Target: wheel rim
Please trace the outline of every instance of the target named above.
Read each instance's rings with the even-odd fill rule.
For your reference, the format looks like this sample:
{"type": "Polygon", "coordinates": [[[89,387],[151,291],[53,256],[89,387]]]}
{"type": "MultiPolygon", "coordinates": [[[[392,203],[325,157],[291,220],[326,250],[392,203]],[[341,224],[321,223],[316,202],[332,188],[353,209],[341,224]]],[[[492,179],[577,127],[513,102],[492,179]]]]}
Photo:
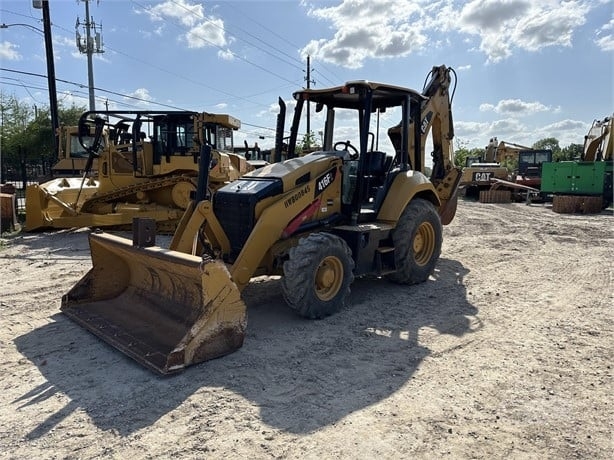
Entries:
{"type": "Polygon", "coordinates": [[[339,258],[332,256],[328,256],[321,261],[316,271],[315,282],[315,292],[318,298],[323,301],[328,301],[334,298],[339,291],[343,280],[343,264],[339,258]]]}
{"type": "Polygon", "coordinates": [[[414,259],[418,265],[423,266],[429,262],[434,252],[436,239],[434,227],[428,222],[422,222],[418,228],[414,237],[413,243],[414,259]]]}

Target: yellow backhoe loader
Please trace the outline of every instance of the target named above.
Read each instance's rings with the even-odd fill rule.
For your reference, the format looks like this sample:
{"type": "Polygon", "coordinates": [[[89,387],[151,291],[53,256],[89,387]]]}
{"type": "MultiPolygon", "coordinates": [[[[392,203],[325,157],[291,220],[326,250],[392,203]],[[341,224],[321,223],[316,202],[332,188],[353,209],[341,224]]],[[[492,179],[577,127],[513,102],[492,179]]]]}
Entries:
{"type": "MultiPolygon", "coordinates": [[[[233,131],[240,128],[240,121],[230,115],[189,112],[115,111],[89,111],[81,116],[78,128],[79,142],[89,155],[82,177],[57,178],[44,183],[26,187],[26,231],[32,231],[46,228],[99,227],[129,227],[135,217],[152,218],[156,221],[159,229],[172,232],[190,201],[190,194],[197,188],[199,145],[206,143],[213,147],[209,186],[213,190],[253,169],[242,156],[233,153],[233,131]],[[98,162],[96,174],[90,174],[94,161],[98,162]]],[[[71,146],[75,141],[71,135],[71,146]]]]}
{"type": "MultiPolygon", "coordinates": [[[[164,373],[177,372],[186,366],[230,353],[242,346],[247,322],[246,307],[240,293],[255,275],[280,275],[283,295],[290,308],[305,318],[323,318],[345,307],[353,278],[365,275],[380,275],[395,283],[412,284],[427,281],[439,259],[442,243],[442,227],[455,216],[460,170],[453,166],[451,104],[456,80],[454,71],[446,66],[433,67],[421,92],[402,87],[357,80],[329,89],[305,89],[294,93],[296,106],[290,132],[287,160],[263,166],[218,189],[213,195],[207,196],[207,168],[201,167],[198,188],[167,249],[151,245],[155,239],[150,220],[135,221],[132,240],[104,233],[91,233],[89,237],[93,267],[62,299],[62,311],[84,327],[149,368],[164,373]],[[297,136],[307,100],[325,115],[322,151],[296,157],[297,136]],[[380,151],[380,115],[385,112],[401,122],[388,130],[389,142],[382,135],[380,151]],[[433,146],[431,177],[425,176],[425,143],[430,132],[433,146]],[[355,144],[346,138],[348,118],[357,123],[355,144]]],[[[278,117],[277,148],[283,143],[284,126],[278,117]]],[[[210,147],[203,144],[200,159],[205,165],[209,161],[210,147]]]]}

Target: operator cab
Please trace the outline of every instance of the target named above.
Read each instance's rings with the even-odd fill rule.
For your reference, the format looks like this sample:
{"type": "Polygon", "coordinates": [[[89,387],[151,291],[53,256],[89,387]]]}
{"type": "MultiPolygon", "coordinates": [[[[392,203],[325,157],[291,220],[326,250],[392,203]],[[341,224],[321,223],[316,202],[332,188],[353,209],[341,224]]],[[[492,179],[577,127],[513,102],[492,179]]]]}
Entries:
{"type": "Polygon", "coordinates": [[[295,92],[296,107],[291,132],[288,154],[289,159],[297,156],[296,146],[303,104],[316,103],[316,114],[324,113],[324,126],[320,133],[323,150],[313,153],[339,156],[343,161],[342,213],[354,223],[367,222],[375,219],[395,175],[402,171],[414,170],[423,171],[421,156],[410,150],[412,145],[421,145],[420,123],[411,124],[411,119],[420,119],[421,104],[426,99],[422,94],[410,89],[360,80],[349,82],[342,86],[323,90],[312,89],[295,92]],[[402,121],[388,130],[389,139],[380,135],[380,121],[389,117],[388,112],[402,121]],[[354,140],[338,139],[341,132],[354,140]],[[348,125],[348,120],[353,120],[354,126],[348,125]]]}

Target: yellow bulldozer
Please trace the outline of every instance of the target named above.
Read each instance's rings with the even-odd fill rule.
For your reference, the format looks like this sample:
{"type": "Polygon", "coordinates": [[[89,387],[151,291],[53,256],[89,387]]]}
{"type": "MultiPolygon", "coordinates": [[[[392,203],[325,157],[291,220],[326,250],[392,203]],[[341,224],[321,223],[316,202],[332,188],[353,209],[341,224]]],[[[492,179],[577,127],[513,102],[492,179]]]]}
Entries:
{"type": "MultiPolygon", "coordinates": [[[[240,294],[253,277],[263,275],[280,276],[284,300],[300,316],[316,319],[331,315],[346,305],[354,277],[378,275],[396,283],[413,284],[426,281],[436,266],[442,246],[442,227],[455,217],[460,170],[454,167],[452,146],[453,132],[451,106],[456,81],[454,70],[440,65],[431,69],[422,91],[366,81],[354,81],[328,89],[305,89],[293,93],[296,103],[288,145],[288,159],[261,167],[207,195],[207,168],[201,168],[197,190],[167,249],[156,246],[151,220],[135,220],[132,240],[94,231],[89,237],[93,267],[62,299],[61,309],[67,316],[147,367],[162,373],[177,372],[189,365],[229,354],[242,346],[247,323],[246,306],[240,294]],[[307,100],[325,115],[322,150],[300,157],[296,156],[296,143],[307,100]],[[380,140],[380,115],[385,112],[401,122],[390,127],[380,140]],[[433,146],[431,176],[425,176],[425,144],[429,134],[433,146]],[[347,119],[356,122],[355,141],[347,140],[347,119]]],[[[276,145],[283,143],[284,125],[278,117],[276,145]]],[[[206,165],[211,148],[203,143],[199,160],[206,165]]]]}
{"type": "MultiPolygon", "coordinates": [[[[160,230],[173,232],[190,200],[190,194],[196,189],[199,164],[200,144],[212,145],[211,164],[207,166],[209,170],[209,187],[213,190],[253,169],[242,156],[233,153],[233,131],[240,129],[240,121],[231,115],[177,111],[156,112],[150,111],[88,111],[81,116],[77,130],[78,141],[88,156],[82,177],[60,177],[41,184],[28,186],[26,190],[26,232],[48,228],[97,227],[115,227],[130,226],[134,218],[154,218],[160,230]],[[97,171],[92,175],[92,164],[97,163],[97,171]]],[[[70,152],[75,151],[75,136],[70,134],[70,152]]]]}

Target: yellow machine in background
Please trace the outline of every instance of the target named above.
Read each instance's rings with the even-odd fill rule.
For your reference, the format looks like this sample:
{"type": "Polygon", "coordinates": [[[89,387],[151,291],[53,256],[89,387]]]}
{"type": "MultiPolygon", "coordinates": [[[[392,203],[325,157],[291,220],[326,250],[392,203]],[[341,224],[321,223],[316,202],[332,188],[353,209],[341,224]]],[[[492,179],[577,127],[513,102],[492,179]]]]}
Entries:
{"type": "MultiPolygon", "coordinates": [[[[130,226],[134,217],[154,218],[160,229],[173,230],[190,200],[190,193],[196,190],[201,145],[211,145],[213,152],[209,167],[210,188],[214,189],[253,169],[242,156],[233,153],[233,131],[240,128],[240,121],[230,115],[189,112],[111,111],[93,111],[82,114],[78,127],[79,143],[90,153],[83,177],[59,178],[26,188],[26,230],[31,231],[45,228],[98,227],[130,226]],[[94,160],[97,162],[97,174],[90,174],[94,160]]],[[[71,146],[75,139],[71,135],[71,146]]]]}
{"type": "Polygon", "coordinates": [[[614,128],[614,114],[601,120],[594,120],[584,140],[583,152],[581,160],[589,162],[594,161],[610,161],[613,159],[614,145],[614,135],[612,135],[614,128]]]}
{"type": "MultiPolygon", "coordinates": [[[[59,145],[58,160],[51,168],[54,177],[61,177],[81,175],[84,171],[88,160],[89,154],[79,141],[79,131],[78,126],[71,126],[61,125],[58,130],[58,134],[60,139],[59,145]]],[[[92,173],[96,172],[98,168],[97,161],[95,158],[90,169],[92,173]]],[[[86,141],[91,144],[91,139],[86,141]]]]}
{"type": "Polygon", "coordinates": [[[467,158],[466,166],[463,170],[461,184],[466,196],[479,198],[483,202],[508,202],[513,199],[519,200],[526,198],[527,190],[534,189],[538,190],[541,182],[541,167],[544,162],[552,161],[552,150],[537,149],[506,141],[499,141],[495,138],[491,138],[482,158],[467,158]]]}
{"type": "Polygon", "coordinates": [[[508,149],[502,141],[503,147],[499,152],[499,143],[496,137],[490,139],[489,143],[485,148],[483,156],[479,159],[472,157],[467,158],[466,164],[462,171],[460,186],[464,190],[465,196],[478,198],[480,191],[487,190],[491,187],[493,179],[508,180],[508,171],[506,167],[501,164],[502,158],[505,158],[505,154],[508,149]]]}
{"type": "Polygon", "coordinates": [[[552,199],[552,211],[562,213],[597,213],[611,205],[613,201],[613,186],[614,168],[613,164],[614,150],[614,137],[611,133],[614,129],[614,114],[599,120],[594,120],[584,140],[584,148],[580,159],[572,161],[560,161],[549,163],[544,163],[541,186],[541,195],[547,199],[552,199]]]}
{"type": "MultiPolygon", "coordinates": [[[[150,245],[155,239],[148,221],[136,222],[132,241],[100,232],[89,235],[93,267],[62,299],[62,311],[73,320],[143,364],[162,373],[177,372],[186,366],[227,354],[242,346],[246,325],[246,307],[240,293],[255,275],[281,275],[283,296],[291,309],[305,318],[323,318],[346,306],[353,278],[365,275],[384,276],[395,283],[412,284],[427,281],[438,261],[442,245],[442,227],[455,216],[460,170],[453,165],[451,99],[452,69],[434,66],[422,92],[396,86],[355,80],[329,89],[306,89],[294,93],[296,104],[288,145],[288,160],[263,166],[218,189],[212,196],[206,196],[207,169],[201,168],[196,198],[189,204],[168,249],[150,245]],[[322,150],[298,157],[295,149],[307,100],[325,115],[322,150]],[[380,147],[380,114],[385,112],[401,120],[387,131],[391,142],[380,147]],[[430,178],[425,175],[425,143],[431,133],[433,166],[430,178]],[[347,120],[354,120],[356,136],[354,143],[346,139],[347,120]]],[[[276,145],[283,143],[284,124],[278,122],[276,145]]],[[[200,160],[207,163],[209,154],[205,148],[200,160]]]]}

